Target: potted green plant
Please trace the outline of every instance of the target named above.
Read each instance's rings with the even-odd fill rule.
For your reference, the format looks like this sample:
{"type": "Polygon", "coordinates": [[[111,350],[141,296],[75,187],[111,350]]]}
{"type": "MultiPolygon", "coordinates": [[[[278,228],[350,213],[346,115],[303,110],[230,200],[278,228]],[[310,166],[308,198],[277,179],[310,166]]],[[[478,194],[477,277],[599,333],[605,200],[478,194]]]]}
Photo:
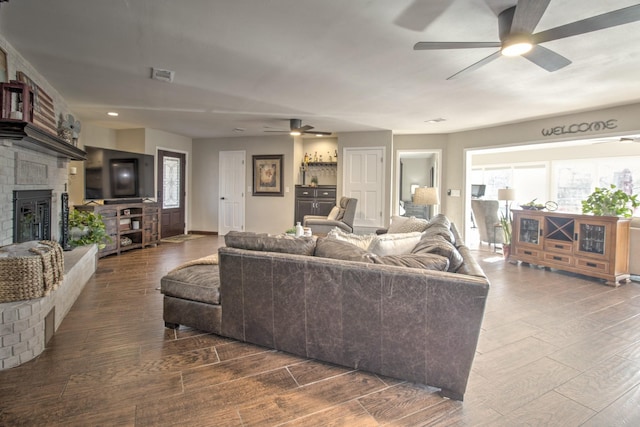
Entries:
{"type": "Polygon", "coordinates": [[[589,195],[587,199],[581,202],[583,214],[591,213],[597,216],[608,216],[629,217],[633,216],[633,210],[640,205],[637,194],[629,195],[622,190],[611,184],[609,188],[599,187],[595,188],[594,192],[589,195]]]}
{"type": "Polygon", "coordinates": [[[107,235],[105,225],[102,216],[89,211],[81,211],[74,209],[69,212],[69,242],[72,247],[81,246],[96,243],[99,249],[103,249],[107,243],[112,241],[111,237],[107,235]]]}
{"type": "Polygon", "coordinates": [[[510,254],[511,241],[512,235],[512,222],[510,217],[506,216],[502,213],[500,213],[500,225],[503,231],[504,236],[503,245],[503,254],[505,258],[508,258],[510,254]]]}

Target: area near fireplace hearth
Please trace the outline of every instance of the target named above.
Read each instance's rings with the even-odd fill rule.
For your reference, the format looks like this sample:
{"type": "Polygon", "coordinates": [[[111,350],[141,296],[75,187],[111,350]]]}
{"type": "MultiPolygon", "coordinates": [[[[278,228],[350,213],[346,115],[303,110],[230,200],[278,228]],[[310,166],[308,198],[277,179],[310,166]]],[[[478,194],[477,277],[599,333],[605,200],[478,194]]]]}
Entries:
{"type": "MultiPolygon", "coordinates": [[[[69,160],[83,160],[84,151],[62,140],[49,129],[41,127],[37,122],[30,121],[28,114],[9,117],[3,114],[0,118],[0,247],[20,242],[47,240],[60,241],[65,220],[63,215],[69,186],[69,160]]],[[[54,333],[96,269],[97,261],[97,247],[92,245],[65,252],[63,280],[55,289],[39,297],[20,301],[0,300],[0,369],[7,369],[26,362],[38,356],[44,349],[48,340],[54,333]]],[[[0,48],[7,52],[8,77],[12,80],[16,78],[16,72],[21,71],[35,81],[53,100],[56,117],[68,111],[66,102],[48,82],[8,44],[0,38],[0,48]]]]}

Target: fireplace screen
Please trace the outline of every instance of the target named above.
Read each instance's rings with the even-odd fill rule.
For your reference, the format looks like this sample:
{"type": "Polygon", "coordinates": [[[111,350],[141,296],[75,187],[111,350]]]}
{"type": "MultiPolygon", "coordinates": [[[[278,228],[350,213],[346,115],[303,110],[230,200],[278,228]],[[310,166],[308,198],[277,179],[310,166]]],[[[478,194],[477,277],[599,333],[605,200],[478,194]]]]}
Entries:
{"type": "Polygon", "coordinates": [[[51,240],[51,204],[52,190],[24,190],[22,191],[14,191],[14,230],[13,239],[14,243],[18,243],[36,240],[51,240]]]}

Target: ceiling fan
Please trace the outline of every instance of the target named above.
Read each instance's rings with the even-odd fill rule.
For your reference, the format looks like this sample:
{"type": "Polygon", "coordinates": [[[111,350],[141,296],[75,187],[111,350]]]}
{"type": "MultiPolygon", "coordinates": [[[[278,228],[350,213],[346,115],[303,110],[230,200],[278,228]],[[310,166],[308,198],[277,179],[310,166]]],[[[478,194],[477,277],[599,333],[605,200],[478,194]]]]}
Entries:
{"type": "Polygon", "coordinates": [[[302,125],[302,119],[290,119],[290,130],[265,130],[265,132],[289,132],[291,135],[296,136],[306,134],[313,134],[319,136],[328,136],[332,134],[331,132],[313,131],[314,127],[309,125],[302,125]]]}
{"type": "Polygon", "coordinates": [[[498,17],[499,35],[500,41],[492,42],[419,42],[414,45],[414,50],[464,49],[471,48],[499,48],[501,49],[451,76],[447,80],[455,78],[464,73],[477,69],[502,55],[509,56],[521,56],[550,72],[558,70],[570,64],[570,60],[559,54],[540,45],[542,43],[600,30],[633,22],[640,21],[640,5],[635,5],[602,14],[536,33],[533,33],[551,0],[518,0],[517,4],[501,12],[498,17]]]}

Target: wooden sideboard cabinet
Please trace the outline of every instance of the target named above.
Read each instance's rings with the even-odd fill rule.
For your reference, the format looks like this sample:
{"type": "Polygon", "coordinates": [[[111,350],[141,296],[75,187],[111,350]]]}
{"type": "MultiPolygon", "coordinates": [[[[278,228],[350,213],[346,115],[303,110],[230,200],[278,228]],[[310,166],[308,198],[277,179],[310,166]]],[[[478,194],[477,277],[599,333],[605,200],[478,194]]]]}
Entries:
{"type": "Polygon", "coordinates": [[[295,193],[295,207],[294,224],[298,222],[302,223],[304,215],[310,215],[327,216],[336,204],[336,186],[332,186],[324,185],[316,187],[300,186],[296,184],[295,193]]]}
{"type": "Polygon", "coordinates": [[[616,286],[622,282],[628,281],[630,277],[629,268],[630,219],[606,216],[597,216],[526,210],[512,210],[513,218],[513,226],[512,247],[510,259],[605,279],[607,285],[616,286]]]}
{"type": "Polygon", "coordinates": [[[111,242],[108,242],[104,248],[99,250],[98,256],[102,257],[112,254],[118,254],[133,249],[137,249],[158,244],[160,240],[160,213],[159,204],[154,202],[146,202],[142,203],[113,204],[99,205],[78,205],[73,208],[83,211],[90,211],[101,215],[105,224],[107,234],[111,237],[111,242]]]}

